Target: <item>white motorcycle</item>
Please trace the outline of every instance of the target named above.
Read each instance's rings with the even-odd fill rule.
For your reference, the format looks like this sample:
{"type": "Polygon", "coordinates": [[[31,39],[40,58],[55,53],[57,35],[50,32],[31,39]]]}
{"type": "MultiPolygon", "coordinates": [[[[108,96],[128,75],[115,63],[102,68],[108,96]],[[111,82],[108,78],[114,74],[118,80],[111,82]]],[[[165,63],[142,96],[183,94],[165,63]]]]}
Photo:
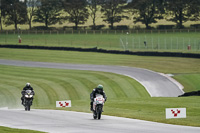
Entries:
{"type": "Polygon", "coordinates": [[[101,119],[101,115],[103,110],[103,107],[105,100],[103,97],[103,95],[98,94],[97,94],[95,99],[94,97],[93,108],[93,118],[95,119],[99,118],[97,119],[101,119]]]}

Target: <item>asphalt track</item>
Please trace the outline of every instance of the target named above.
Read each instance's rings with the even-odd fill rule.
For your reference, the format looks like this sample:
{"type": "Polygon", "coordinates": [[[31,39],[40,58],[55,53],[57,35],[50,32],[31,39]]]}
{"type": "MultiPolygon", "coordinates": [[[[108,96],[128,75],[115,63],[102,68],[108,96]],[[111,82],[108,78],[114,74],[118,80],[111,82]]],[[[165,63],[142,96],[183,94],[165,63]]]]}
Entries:
{"type": "Polygon", "coordinates": [[[156,73],[156,72],[144,69],[137,68],[124,66],[113,66],[97,65],[77,64],[56,63],[40,62],[24,61],[8,60],[0,59],[0,64],[5,65],[21,66],[30,67],[37,67],[48,68],[65,69],[82,70],[99,71],[115,73],[128,76],[136,80],[142,84],[146,89],[150,95],[150,96],[155,97],[176,97],[183,94],[184,93],[181,86],[175,81],[163,74],[156,73]]]}
{"type": "Polygon", "coordinates": [[[52,110],[33,110],[29,111],[19,110],[14,110],[0,109],[0,125],[3,126],[15,128],[26,129],[36,130],[41,131],[53,133],[200,133],[200,127],[196,127],[182,126],[166,124],[159,123],[133,119],[123,118],[110,116],[102,115],[102,119],[98,120],[94,120],[91,113],[86,113],[66,111],[52,110]]]}

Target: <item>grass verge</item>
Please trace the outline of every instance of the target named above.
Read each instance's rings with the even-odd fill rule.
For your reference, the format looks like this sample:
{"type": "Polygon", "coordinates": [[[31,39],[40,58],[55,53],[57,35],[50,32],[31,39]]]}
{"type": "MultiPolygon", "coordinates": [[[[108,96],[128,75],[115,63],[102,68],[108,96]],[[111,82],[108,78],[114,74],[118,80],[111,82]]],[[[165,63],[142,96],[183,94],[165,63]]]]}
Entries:
{"type": "Polygon", "coordinates": [[[5,127],[0,126],[0,132],[3,133],[12,133],[10,132],[15,133],[42,133],[44,132],[30,130],[20,129],[11,128],[5,127]]]}

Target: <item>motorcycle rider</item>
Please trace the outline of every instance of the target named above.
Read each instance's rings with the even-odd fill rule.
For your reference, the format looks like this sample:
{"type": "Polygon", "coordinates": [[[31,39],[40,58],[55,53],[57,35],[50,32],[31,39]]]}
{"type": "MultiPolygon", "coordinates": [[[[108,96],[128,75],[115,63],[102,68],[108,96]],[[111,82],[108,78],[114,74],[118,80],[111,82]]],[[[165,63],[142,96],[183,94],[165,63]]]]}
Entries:
{"type": "Polygon", "coordinates": [[[99,84],[95,89],[93,89],[92,93],[90,95],[90,101],[91,99],[90,106],[90,110],[93,111],[93,105],[94,99],[96,96],[96,94],[100,94],[104,96],[103,97],[105,100],[106,102],[107,98],[105,92],[103,90],[103,85],[99,84]]]}
{"type": "MultiPolygon", "coordinates": [[[[22,103],[21,102],[22,106],[24,103],[23,102],[25,97],[24,94],[26,90],[32,90],[34,94],[33,88],[32,88],[30,83],[26,83],[26,84],[21,93],[22,95],[21,99],[22,103]]],[[[33,98],[32,97],[32,99],[33,99],[33,98]]]]}

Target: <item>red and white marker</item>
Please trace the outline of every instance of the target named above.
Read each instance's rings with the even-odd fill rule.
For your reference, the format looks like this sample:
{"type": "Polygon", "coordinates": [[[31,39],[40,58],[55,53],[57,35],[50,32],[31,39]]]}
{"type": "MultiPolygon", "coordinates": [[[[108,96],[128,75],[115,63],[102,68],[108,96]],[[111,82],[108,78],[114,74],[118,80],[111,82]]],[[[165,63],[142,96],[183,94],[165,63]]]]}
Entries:
{"type": "Polygon", "coordinates": [[[56,107],[71,107],[71,100],[67,100],[65,101],[56,101],[56,107]]]}
{"type": "Polygon", "coordinates": [[[175,118],[186,118],[186,108],[166,108],[166,119],[175,118]]]}

